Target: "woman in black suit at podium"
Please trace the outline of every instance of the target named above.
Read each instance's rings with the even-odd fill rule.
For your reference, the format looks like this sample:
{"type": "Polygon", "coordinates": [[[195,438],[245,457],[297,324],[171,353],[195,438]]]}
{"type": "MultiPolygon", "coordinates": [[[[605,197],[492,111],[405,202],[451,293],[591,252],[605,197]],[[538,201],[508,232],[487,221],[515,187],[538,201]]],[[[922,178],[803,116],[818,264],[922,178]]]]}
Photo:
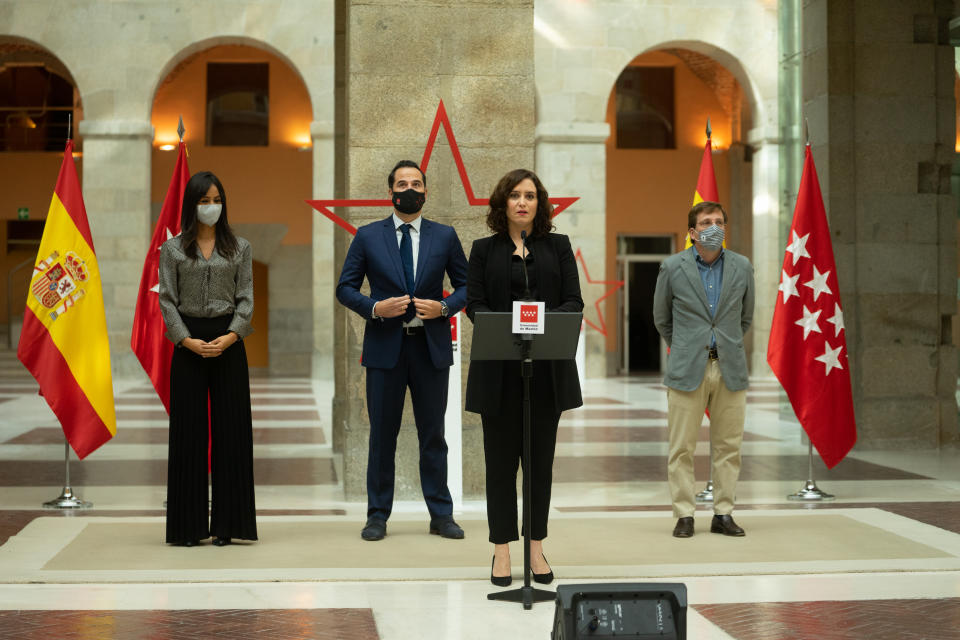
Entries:
{"type": "MultiPolygon", "coordinates": [[[[552,233],[552,208],[546,190],[535,173],[518,168],[502,177],[490,197],[487,224],[494,235],[474,241],[469,260],[466,313],[472,320],[478,311],[511,312],[513,301],[522,299],[529,282],[530,299],[544,302],[546,311],[581,312],[583,307],[576,263],[568,236],[552,233]],[[521,237],[524,230],[527,236],[525,248],[521,237]],[[527,278],[522,267],[525,256],[527,278]]],[[[481,414],[484,442],[489,539],[495,546],[490,580],[497,586],[507,586],[511,583],[509,542],[518,540],[516,479],[522,452],[522,381],[519,361],[470,361],[465,410],[481,414]]],[[[553,574],[542,552],[542,540],[546,537],[557,429],[561,412],[583,405],[575,361],[535,361],[531,388],[532,408],[531,449],[531,570],[535,581],[546,585],[553,580],[553,574]]]]}

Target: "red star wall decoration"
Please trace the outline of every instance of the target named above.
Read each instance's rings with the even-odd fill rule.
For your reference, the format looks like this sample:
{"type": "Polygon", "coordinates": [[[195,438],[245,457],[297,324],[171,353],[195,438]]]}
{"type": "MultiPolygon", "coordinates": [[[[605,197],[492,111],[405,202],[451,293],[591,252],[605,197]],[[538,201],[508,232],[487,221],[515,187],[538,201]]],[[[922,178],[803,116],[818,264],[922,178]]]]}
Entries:
{"type": "Polygon", "coordinates": [[[591,327],[606,337],[607,331],[601,304],[604,300],[624,285],[624,280],[616,281],[594,280],[590,277],[581,249],[578,248],[575,255],[580,264],[588,284],[597,284],[610,285],[603,295],[596,300],[594,304],[599,322],[600,326],[595,325],[588,319],[584,316],[584,322],[591,327]]]}
{"type": "MultiPolygon", "coordinates": [[[[446,135],[468,202],[472,206],[488,206],[489,198],[479,198],[475,196],[442,99],[438,107],[420,165],[426,173],[441,124],[444,128],[446,135]]],[[[322,199],[305,201],[334,223],[352,235],[356,235],[356,228],[351,224],[333,212],[332,207],[392,207],[391,199],[322,199]]],[[[580,197],[552,197],[548,200],[554,205],[553,218],[577,201],[580,197]]],[[[587,319],[587,324],[606,336],[606,327],[599,303],[623,284],[622,280],[617,286],[609,290],[596,303],[600,324],[600,328],[587,319]]],[[[596,282],[589,279],[580,249],[576,254],[590,283],[596,282]]],[[[600,281],[607,285],[611,283],[600,281]]]]}

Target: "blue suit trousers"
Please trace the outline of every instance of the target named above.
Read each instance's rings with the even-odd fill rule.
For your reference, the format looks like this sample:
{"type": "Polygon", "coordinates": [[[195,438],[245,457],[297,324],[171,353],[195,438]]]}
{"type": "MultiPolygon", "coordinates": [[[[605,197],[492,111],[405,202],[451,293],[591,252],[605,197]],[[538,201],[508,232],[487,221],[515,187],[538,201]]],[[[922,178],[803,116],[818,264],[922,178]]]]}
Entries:
{"type": "Polygon", "coordinates": [[[395,367],[389,369],[368,367],[366,373],[367,404],[370,428],[367,474],[368,516],[387,520],[391,513],[394,493],[396,444],[401,424],[406,388],[410,390],[419,443],[419,468],[422,492],[431,518],[452,516],[452,500],[447,483],[447,446],[444,436],[444,417],[447,401],[449,367],[435,368],[432,362],[423,330],[414,335],[404,334],[399,359],[395,367]]]}

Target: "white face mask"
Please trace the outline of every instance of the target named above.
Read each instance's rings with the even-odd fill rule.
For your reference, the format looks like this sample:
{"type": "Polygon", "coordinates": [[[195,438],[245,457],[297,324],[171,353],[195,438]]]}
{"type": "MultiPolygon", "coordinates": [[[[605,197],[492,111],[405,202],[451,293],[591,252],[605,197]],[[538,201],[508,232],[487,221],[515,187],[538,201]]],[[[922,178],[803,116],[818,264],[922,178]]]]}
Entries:
{"type": "Polygon", "coordinates": [[[201,204],[197,206],[197,216],[199,221],[205,225],[212,226],[216,224],[221,214],[222,206],[221,204],[201,204]]]}

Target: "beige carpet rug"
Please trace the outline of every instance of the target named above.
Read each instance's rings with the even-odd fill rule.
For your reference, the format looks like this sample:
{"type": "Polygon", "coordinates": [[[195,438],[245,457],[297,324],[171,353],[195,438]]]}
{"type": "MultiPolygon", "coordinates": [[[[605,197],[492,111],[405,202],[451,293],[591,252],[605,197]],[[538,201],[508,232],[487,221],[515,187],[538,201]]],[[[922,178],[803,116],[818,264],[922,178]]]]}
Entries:
{"type": "MultiPolygon", "coordinates": [[[[920,524],[873,508],[844,512],[769,514],[753,512],[736,515],[739,523],[749,532],[745,538],[732,538],[709,533],[709,515],[697,517],[697,536],[682,541],[671,537],[673,518],[660,514],[655,517],[553,517],[546,546],[549,560],[559,577],[594,578],[896,570],[954,568],[960,564],[960,553],[917,541],[920,524]],[[895,533],[899,522],[906,533],[895,533]],[[869,512],[866,521],[856,512],[869,512]]],[[[359,539],[361,523],[336,519],[278,516],[259,520],[260,541],[219,548],[206,543],[196,548],[169,547],[163,543],[164,523],[162,519],[91,518],[82,523],[74,521],[77,531],[58,551],[37,566],[37,575],[66,572],[92,572],[80,581],[93,580],[97,574],[113,581],[126,572],[144,573],[157,580],[250,579],[481,579],[487,575],[491,552],[485,520],[461,520],[467,539],[458,542],[428,535],[426,522],[390,521],[387,539],[372,544],[359,539]]],[[[522,546],[512,546],[515,575],[521,574],[522,546]]]]}

